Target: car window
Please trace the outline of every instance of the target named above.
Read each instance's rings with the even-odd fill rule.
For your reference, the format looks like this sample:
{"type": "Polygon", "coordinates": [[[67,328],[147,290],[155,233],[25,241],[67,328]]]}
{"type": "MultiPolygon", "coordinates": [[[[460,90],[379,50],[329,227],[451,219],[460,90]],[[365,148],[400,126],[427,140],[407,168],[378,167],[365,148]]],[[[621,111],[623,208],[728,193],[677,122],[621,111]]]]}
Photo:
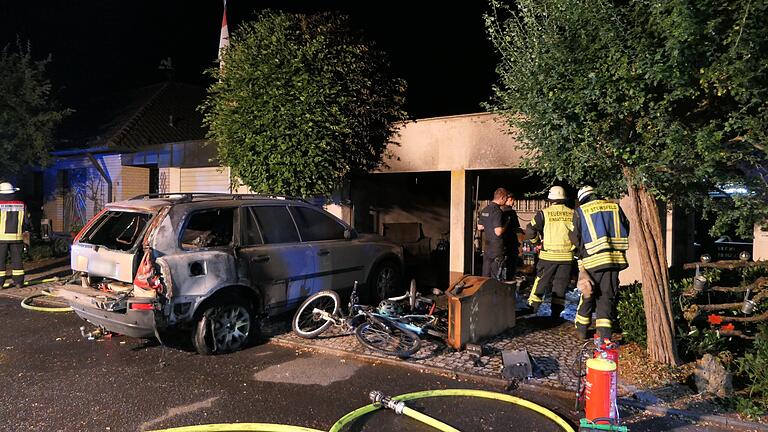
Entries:
{"type": "Polygon", "coordinates": [[[242,245],[260,245],[264,243],[260,228],[257,221],[257,217],[252,206],[244,209],[245,211],[243,223],[243,237],[242,245]]]}
{"type": "Polygon", "coordinates": [[[199,211],[191,214],[182,234],[181,241],[183,249],[191,249],[207,247],[216,247],[229,245],[232,241],[233,233],[233,221],[234,209],[232,208],[199,211]]]}
{"type": "Polygon", "coordinates": [[[298,233],[292,219],[285,206],[258,206],[250,208],[253,217],[259,226],[264,244],[287,243],[295,243],[299,241],[298,233]]]}
{"type": "Polygon", "coordinates": [[[322,212],[306,207],[291,207],[291,211],[298,227],[303,241],[315,241],[344,239],[344,235],[345,227],[335,220],[322,212]]]}
{"type": "Polygon", "coordinates": [[[150,214],[133,212],[117,211],[107,211],[93,225],[80,241],[86,243],[102,246],[114,250],[127,251],[131,249],[138,243],[151,216],[150,214]]]}

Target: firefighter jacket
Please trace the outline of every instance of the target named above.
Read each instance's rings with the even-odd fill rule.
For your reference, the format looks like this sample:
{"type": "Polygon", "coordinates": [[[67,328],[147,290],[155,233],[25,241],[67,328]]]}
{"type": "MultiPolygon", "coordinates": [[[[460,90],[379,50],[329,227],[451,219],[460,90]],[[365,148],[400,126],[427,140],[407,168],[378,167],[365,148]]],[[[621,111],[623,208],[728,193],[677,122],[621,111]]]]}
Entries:
{"type": "Polygon", "coordinates": [[[21,201],[0,197],[0,242],[5,243],[11,243],[22,242],[23,238],[22,233],[29,228],[28,213],[25,204],[21,201]]]}
{"type": "Polygon", "coordinates": [[[629,222],[618,204],[602,199],[593,198],[580,206],[574,213],[573,222],[574,229],[570,237],[576,247],[579,260],[579,268],[596,271],[601,270],[621,270],[627,267],[626,253],[629,243],[629,222]]]}
{"type": "Polygon", "coordinates": [[[575,247],[571,240],[569,235],[573,229],[573,220],[574,210],[562,204],[554,204],[549,207],[536,213],[536,214],[526,228],[526,239],[530,240],[534,244],[542,242],[542,248],[539,254],[541,260],[556,262],[570,262],[573,260],[575,247]]]}

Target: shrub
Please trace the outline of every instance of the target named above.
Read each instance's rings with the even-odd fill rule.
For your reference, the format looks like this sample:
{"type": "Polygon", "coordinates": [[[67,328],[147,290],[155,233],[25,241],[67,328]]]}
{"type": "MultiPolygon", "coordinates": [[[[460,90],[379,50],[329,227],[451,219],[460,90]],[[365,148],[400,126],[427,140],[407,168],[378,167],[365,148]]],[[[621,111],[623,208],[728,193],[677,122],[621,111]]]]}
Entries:
{"type": "Polygon", "coordinates": [[[647,343],[647,331],[641,284],[637,281],[627,286],[621,288],[617,305],[617,319],[623,335],[623,339],[628,342],[635,342],[645,347],[647,343]]]}
{"type": "Polygon", "coordinates": [[[694,327],[689,332],[678,326],[678,332],[680,335],[678,342],[678,349],[684,359],[689,360],[701,357],[708,353],[716,356],[725,350],[727,344],[727,339],[721,337],[716,330],[707,328],[701,329],[694,327]]]}
{"type": "Polygon", "coordinates": [[[768,332],[768,325],[764,324],[760,324],[752,350],[746,353],[742,358],[736,359],[737,372],[742,375],[746,379],[748,392],[747,396],[736,396],[737,409],[743,414],[749,417],[757,417],[765,414],[768,409],[768,332]]]}
{"type": "Polygon", "coordinates": [[[54,255],[53,251],[51,246],[47,244],[33,244],[28,250],[27,254],[27,258],[32,261],[34,261],[53,257],[54,255]]]}

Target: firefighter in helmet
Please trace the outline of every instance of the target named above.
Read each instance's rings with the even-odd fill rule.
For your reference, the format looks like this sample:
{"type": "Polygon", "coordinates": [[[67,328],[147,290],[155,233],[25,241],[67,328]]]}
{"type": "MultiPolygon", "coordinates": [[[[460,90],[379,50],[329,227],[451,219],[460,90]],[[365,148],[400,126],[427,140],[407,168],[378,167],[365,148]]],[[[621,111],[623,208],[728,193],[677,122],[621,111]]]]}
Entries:
{"type": "Polygon", "coordinates": [[[577,335],[584,340],[587,336],[587,330],[591,323],[592,313],[596,313],[595,327],[600,338],[610,339],[619,284],[619,272],[628,267],[626,253],[629,243],[629,223],[623,211],[617,203],[598,197],[591,186],[584,186],[578,192],[579,205],[574,214],[571,238],[576,248],[579,270],[577,286],[581,292],[581,296],[575,320],[577,335]]]}
{"type": "Polygon", "coordinates": [[[16,193],[19,189],[8,182],[1,182],[0,188],[0,287],[4,287],[7,275],[6,270],[6,261],[9,250],[11,261],[11,274],[13,281],[17,288],[22,287],[24,282],[24,271],[22,261],[24,232],[29,230],[30,226],[28,213],[25,204],[16,198],[16,193]]]}
{"type": "Polygon", "coordinates": [[[559,186],[552,186],[546,199],[552,203],[549,207],[538,211],[526,227],[526,239],[532,243],[542,245],[537,266],[537,275],[528,302],[535,314],[541,304],[546,292],[551,289],[552,294],[551,307],[551,318],[558,318],[565,307],[565,293],[571,277],[574,255],[574,246],[570,238],[570,234],[573,228],[573,218],[574,210],[565,205],[567,201],[565,190],[559,186]]]}

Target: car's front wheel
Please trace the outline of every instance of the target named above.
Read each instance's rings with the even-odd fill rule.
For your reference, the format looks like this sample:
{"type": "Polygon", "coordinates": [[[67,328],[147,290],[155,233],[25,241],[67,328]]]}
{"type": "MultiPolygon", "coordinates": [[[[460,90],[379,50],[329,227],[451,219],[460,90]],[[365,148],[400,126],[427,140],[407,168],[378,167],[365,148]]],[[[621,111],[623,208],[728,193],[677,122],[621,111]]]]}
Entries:
{"type": "Polygon", "coordinates": [[[395,262],[391,260],[387,260],[380,263],[374,268],[369,277],[368,284],[372,292],[378,301],[401,294],[398,290],[401,288],[401,270],[399,265],[395,262]]]}
{"type": "Polygon", "coordinates": [[[193,334],[193,345],[199,354],[206,355],[228,353],[240,350],[247,346],[251,336],[254,331],[255,323],[253,312],[247,302],[240,298],[233,296],[205,306],[196,323],[193,334]]]}

